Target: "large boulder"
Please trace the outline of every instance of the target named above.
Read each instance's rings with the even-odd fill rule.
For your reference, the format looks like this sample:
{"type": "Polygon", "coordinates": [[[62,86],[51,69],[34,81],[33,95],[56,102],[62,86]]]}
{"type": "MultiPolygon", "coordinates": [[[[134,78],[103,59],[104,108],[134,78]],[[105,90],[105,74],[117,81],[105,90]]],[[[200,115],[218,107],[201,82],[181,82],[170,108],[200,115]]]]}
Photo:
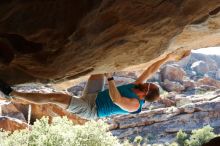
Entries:
{"type": "Polygon", "coordinates": [[[160,72],[161,74],[162,81],[168,80],[171,81],[181,82],[186,74],[185,72],[180,66],[176,65],[165,65],[161,70],[160,72]]]}
{"type": "Polygon", "coordinates": [[[206,62],[202,61],[197,61],[195,62],[191,65],[191,69],[197,73],[197,75],[202,75],[206,74],[209,70],[209,68],[206,62]]]}
{"type": "Polygon", "coordinates": [[[184,86],[178,82],[170,81],[166,79],[165,81],[161,83],[162,87],[169,92],[173,91],[176,92],[180,93],[184,90],[185,90],[184,86]]]}

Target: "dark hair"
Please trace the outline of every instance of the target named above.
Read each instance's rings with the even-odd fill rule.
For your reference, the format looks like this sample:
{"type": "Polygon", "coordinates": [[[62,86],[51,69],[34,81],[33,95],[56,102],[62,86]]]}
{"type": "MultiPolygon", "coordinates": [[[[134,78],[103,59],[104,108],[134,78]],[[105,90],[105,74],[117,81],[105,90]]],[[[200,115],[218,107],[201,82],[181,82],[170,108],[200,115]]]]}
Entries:
{"type": "MultiPolygon", "coordinates": [[[[146,96],[145,95],[145,100],[149,102],[152,102],[158,100],[158,99],[160,95],[159,88],[156,84],[151,83],[147,83],[149,84],[149,90],[146,96]]],[[[145,93],[147,89],[145,88],[147,87],[142,84],[139,84],[135,86],[135,88],[140,90],[141,91],[145,91],[145,93]]]]}

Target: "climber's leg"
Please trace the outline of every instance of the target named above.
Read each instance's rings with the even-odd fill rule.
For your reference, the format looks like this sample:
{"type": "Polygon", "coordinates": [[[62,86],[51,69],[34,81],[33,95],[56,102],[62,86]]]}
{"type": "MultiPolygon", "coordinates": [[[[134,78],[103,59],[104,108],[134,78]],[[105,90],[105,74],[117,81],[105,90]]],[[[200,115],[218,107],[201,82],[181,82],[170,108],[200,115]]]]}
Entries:
{"type": "Polygon", "coordinates": [[[97,115],[96,102],[95,102],[97,95],[98,92],[103,90],[104,88],[104,75],[102,74],[97,74],[95,75],[91,75],[87,82],[87,83],[82,96],[81,98],[74,98],[73,96],[70,104],[67,110],[85,119],[89,119],[87,120],[93,119],[97,119],[98,117],[97,115]]]}
{"type": "Polygon", "coordinates": [[[71,100],[71,96],[67,94],[59,93],[26,93],[15,91],[14,90],[9,94],[12,96],[14,96],[19,99],[27,101],[31,103],[38,104],[45,104],[50,103],[55,104],[65,109],[67,108],[71,100]]]}
{"type": "Polygon", "coordinates": [[[105,82],[104,77],[105,79],[104,74],[94,74],[96,75],[91,75],[87,82],[86,86],[83,92],[83,96],[84,98],[86,94],[96,93],[103,90],[104,88],[105,82]]]}

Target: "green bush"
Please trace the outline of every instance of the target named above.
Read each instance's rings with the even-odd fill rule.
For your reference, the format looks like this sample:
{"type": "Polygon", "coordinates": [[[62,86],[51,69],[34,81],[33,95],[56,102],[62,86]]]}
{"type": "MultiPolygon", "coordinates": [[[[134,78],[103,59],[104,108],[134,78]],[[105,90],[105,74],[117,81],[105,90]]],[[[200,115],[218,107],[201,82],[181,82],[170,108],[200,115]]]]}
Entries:
{"type": "Polygon", "coordinates": [[[205,143],[217,136],[217,134],[216,136],[213,132],[213,128],[208,125],[208,126],[203,127],[202,129],[194,130],[193,129],[192,134],[188,140],[186,140],[186,145],[189,146],[200,146],[205,143]]]}
{"type": "Polygon", "coordinates": [[[177,134],[176,139],[177,143],[181,146],[184,146],[185,140],[189,139],[188,138],[188,135],[184,132],[181,130],[180,129],[178,133],[177,134]]]}
{"type": "Polygon", "coordinates": [[[177,138],[176,136],[177,141],[176,142],[181,146],[200,146],[205,143],[217,136],[213,131],[213,128],[208,125],[200,129],[194,130],[192,132],[190,136],[189,136],[181,130],[177,133],[177,138]]]}
{"type": "Polygon", "coordinates": [[[65,117],[64,118],[56,117],[58,118],[54,118],[51,124],[48,124],[48,118],[42,118],[41,120],[37,120],[32,127],[32,130],[24,129],[25,130],[16,131],[12,133],[4,132],[0,132],[0,145],[3,146],[109,146],[120,145],[119,140],[115,137],[109,132],[107,132],[108,126],[102,121],[97,121],[99,122],[92,121],[88,122],[84,125],[75,125],[65,117]]]}
{"type": "Polygon", "coordinates": [[[138,145],[140,145],[143,140],[143,137],[139,136],[136,136],[134,140],[134,144],[135,143],[138,145]]]}

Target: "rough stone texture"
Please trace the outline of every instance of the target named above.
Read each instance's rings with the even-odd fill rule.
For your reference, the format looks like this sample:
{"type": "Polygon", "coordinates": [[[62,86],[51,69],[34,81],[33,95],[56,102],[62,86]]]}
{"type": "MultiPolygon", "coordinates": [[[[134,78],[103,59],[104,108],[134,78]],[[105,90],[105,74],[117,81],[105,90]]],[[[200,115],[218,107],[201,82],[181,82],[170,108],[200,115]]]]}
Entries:
{"type": "Polygon", "coordinates": [[[165,81],[166,79],[170,81],[175,81],[180,82],[184,79],[183,78],[186,74],[185,72],[181,67],[174,64],[170,65],[167,65],[162,68],[160,72],[161,73],[162,81],[165,81]]]}
{"type": "Polygon", "coordinates": [[[35,1],[0,1],[0,39],[0,53],[1,55],[0,76],[11,83],[18,83],[30,81],[45,81],[50,82],[54,80],[58,82],[73,79],[85,75],[110,71],[127,70],[139,69],[151,64],[161,55],[167,52],[180,48],[180,50],[189,49],[194,49],[202,47],[213,46],[219,44],[219,19],[218,8],[220,5],[220,1],[200,0],[151,0],[147,1],[143,0],[75,0],[53,1],[49,0],[41,1],[33,0],[35,1]],[[153,62],[145,63],[152,60],[153,62]]]}
{"type": "Polygon", "coordinates": [[[175,139],[175,134],[181,129],[186,132],[191,132],[191,130],[200,128],[208,124],[217,129],[220,127],[220,118],[219,120],[220,112],[220,100],[204,102],[199,102],[188,104],[178,107],[172,107],[164,109],[164,108],[152,110],[143,112],[138,115],[130,115],[113,118],[111,123],[116,124],[115,126],[112,125],[113,129],[112,130],[113,134],[120,138],[128,137],[133,138],[137,135],[140,135],[144,137],[148,137],[148,140],[150,140],[150,143],[161,143],[170,142],[175,139]]]}

